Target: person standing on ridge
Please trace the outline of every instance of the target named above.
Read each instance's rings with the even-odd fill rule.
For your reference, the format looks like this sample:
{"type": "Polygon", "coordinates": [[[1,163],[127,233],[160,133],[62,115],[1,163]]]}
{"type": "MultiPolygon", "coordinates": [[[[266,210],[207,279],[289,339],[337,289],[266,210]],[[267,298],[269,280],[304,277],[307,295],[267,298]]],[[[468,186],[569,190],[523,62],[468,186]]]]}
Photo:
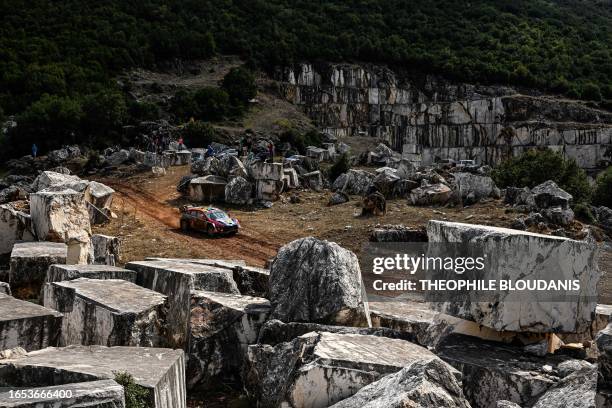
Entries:
{"type": "Polygon", "coordinates": [[[36,144],[33,144],[31,149],[33,158],[36,159],[37,157],[38,148],[36,144]]]}

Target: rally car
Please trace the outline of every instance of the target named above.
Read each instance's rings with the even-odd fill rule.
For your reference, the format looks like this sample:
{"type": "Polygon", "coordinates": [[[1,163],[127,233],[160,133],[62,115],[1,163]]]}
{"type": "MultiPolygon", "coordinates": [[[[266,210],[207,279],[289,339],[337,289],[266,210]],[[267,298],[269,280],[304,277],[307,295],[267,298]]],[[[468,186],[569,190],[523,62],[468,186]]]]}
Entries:
{"type": "Polygon", "coordinates": [[[235,218],[231,218],[229,214],[215,207],[195,207],[183,206],[181,209],[180,226],[183,231],[187,231],[192,230],[205,232],[208,236],[225,235],[232,235],[237,233],[240,227],[239,221],[235,218]]]}

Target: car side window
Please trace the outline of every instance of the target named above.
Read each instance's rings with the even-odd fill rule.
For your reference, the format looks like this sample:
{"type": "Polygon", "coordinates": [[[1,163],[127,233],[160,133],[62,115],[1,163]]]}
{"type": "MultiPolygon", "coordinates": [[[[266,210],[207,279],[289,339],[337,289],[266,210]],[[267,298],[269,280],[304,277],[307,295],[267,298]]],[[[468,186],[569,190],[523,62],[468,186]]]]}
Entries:
{"type": "Polygon", "coordinates": [[[206,218],[206,217],[205,213],[201,212],[198,213],[198,218],[205,220],[206,218]]]}

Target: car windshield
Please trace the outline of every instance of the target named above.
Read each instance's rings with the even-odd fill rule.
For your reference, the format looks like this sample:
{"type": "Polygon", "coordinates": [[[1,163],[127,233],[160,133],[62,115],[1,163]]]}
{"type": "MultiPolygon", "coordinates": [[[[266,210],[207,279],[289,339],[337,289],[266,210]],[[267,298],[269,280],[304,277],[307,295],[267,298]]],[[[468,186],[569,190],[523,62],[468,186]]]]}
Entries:
{"type": "Polygon", "coordinates": [[[214,211],[216,212],[211,212],[208,214],[209,218],[215,220],[227,218],[227,216],[224,212],[220,211],[214,211]]]}

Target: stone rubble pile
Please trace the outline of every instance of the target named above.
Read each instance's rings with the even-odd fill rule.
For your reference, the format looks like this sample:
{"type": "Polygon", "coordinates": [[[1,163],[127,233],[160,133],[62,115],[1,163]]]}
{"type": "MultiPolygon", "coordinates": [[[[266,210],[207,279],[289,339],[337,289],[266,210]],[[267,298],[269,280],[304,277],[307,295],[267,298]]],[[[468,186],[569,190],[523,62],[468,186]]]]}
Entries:
{"type": "MultiPolygon", "coordinates": [[[[612,323],[604,305],[596,306],[596,287],[599,275],[592,243],[493,227],[431,221],[424,232],[399,225],[378,226],[371,235],[372,242],[465,243],[484,246],[491,259],[487,279],[499,275],[514,278],[552,268],[546,262],[554,262],[555,278],[578,280],[582,286],[578,295],[560,302],[533,296],[518,302],[511,293],[500,294],[494,303],[468,299],[431,303],[413,300],[366,299],[357,255],[337,244],[311,237],[299,239],[282,247],[267,269],[250,266],[240,260],[153,258],[128,263],[125,268],[109,265],[67,265],[68,247],[65,243],[29,243],[15,245],[11,276],[22,280],[40,282],[41,306],[0,293],[0,386],[48,389],[66,383],[79,399],[101,407],[101,401],[116,401],[121,408],[124,389],[114,381],[117,371],[127,372],[149,393],[149,407],[186,407],[186,393],[216,390],[221,383],[246,391],[250,406],[311,408],[336,407],[512,407],[593,407],[610,399],[612,323]],[[544,340],[543,353],[531,354],[530,348],[540,348],[544,340]],[[572,335],[578,344],[563,344],[572,335]],[[587,335],[597,343],[597,349],[586,341],[587,335]]],[[[271,164],[254,166],[256,176],[265,181],[281,173],[283,168],[271,164]]],[[[9,396],[0,392],[0,406],[5,406],[9,396]]]]}
{"type": "Polygon", "coordinates": [[[563,227],[569,225],[574,219],[574,213],[570,207],[573,199],[572,195],[558,187],[553,181],[549,180],[531,189],[526,187],[522,188],[510,187],[505,190],[504,202],[511,205],[520,211],[527,213],[529,215],[517,219],[513,227],[517,229],[526,229],[531,226],[541,224],[550,224],[563,227]]]}

